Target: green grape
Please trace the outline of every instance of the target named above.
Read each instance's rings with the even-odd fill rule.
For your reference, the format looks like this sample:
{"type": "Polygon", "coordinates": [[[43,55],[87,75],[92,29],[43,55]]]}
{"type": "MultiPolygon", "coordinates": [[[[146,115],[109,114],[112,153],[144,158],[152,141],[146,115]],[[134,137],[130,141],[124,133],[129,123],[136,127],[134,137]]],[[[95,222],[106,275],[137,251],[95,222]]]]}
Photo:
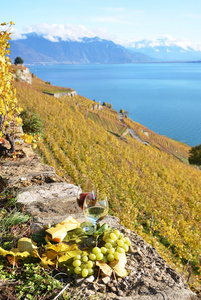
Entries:
{"type": "Polygon", "coordinates": [[[125,243],[121,240],[117,240],[117,242],[118,246],[122,247],[124,244],[125,243]]]}
{"type": "Polygon", "coordinates": [[[96,254],[101,253],[101,249],[99,247],[95,247],[92,249],[92,253],[96,255],[96,254]]]}
{"type": "Polygon", "coordinates": [[[88,268],[88,274],[89,276],[94,274],[94,270],[90,268],[89,270],[88,268]]]}
{"type": "Polygon", "coordinates": [[[120,240],[124,242],[122,243],[125,243],[126,239],[122,236],[120,240]]]}
{"type": "Polygon", "coordinates": [[[88,256],[83,256],[82,258],[83,262],[87,262],[88,260],[88,256]]]}
{"type": "Polygon", "coordinates": [[[119,260],[120,253],[116,252],[113,253],[115,254],[113,254],[115,259],[118,260],[119,260]]]}
{"type": "Polygon", "coordinates": [[[114,255],[112,254],[108,254],[107,259],[107,260],[111,262],[114,261],[114,255]]]}
{"type": "Polygon", "coordinates": [[[98,260],[102,260],[103,258],[103,254],[102,253],[98,253],[97,255],[96,253],[96,259],[98,260]]]}
{"type": "Polygon", "coordinates": [[[84,268],[82,271],[82,277],[87,277],[88,275],[88,269],[84,268]]]}
{"type": "Polygon", "coordinates": [[[120,235],[120,231],[116,229],[116,230],[113,231],[113,232],[117,237],[117,239],[120,235]]]}
{"type": "Polygon", "coordinates": [[[74,268],[75,267],[79,267],[81,265],[81,261],[79,260],[74,260],[73,263],[74,268]]]}
{"type": "Polygon", "coordinates": [[[109,254],[114,254],[115,250],[115,248],[110,248],[108,251],[109,254]]]}
{"type": "Polygon", "coordinates": [[[96,255],[92,253],[91,252],[89,256],[90,260],[94,261],[95,259],[96,261],[96,255]]]}
{"type": "Polygon", "coordinates": [[[74,260],[80,260],[81,259],[81,255],[75,255],[74,258],[74,260]]]}
{"type": "Polygon", "coordinates": [[[87,266],[89,269],[93,268],[94,263],[90,260],[87,262],[87,266]]]}
{"type": "Polygon", "coordinates": [[[124,252],[128,252],[129,248],[130,247],[126,244],[125,244],[121,247],[126,251],[124,252]]]}
{"type": "Polygon", "coordinates": [[[102,261],[106,263],[108,262],[106,255],[105,257],[104,255],[102,261]]]}
{"type": "Polygon", "coordinates": [[[75,274],[80,274],[82,270],[79,266],[77,267],[75,267],[74,270],[75,274]]]}
{"type": "Polygon", "coordinates": [[[129,238],[127,236],[125,239],[125,243],[129,246],[131,246],[131,242],[129,238]]]}
{"type": "Polygon", "coordinates": [[[105,246],[105,248],[109,249],[112,248],[112,244],[110,243],[106,243],[105,246]]]}
{"type": "Polygon", "coordinates": [[[121,247],[117,247],[117,252],[120,253],[124,253],[126,251],[121,247]]]}
{"type": "Polygon", "coordinates": [[[115,244],[115,241],[110,238],[108,238],[104,241],[107,243],[111,243],[109,244],[113,245],[115,244]]]}
{"type": "Polygon", "coordinates": [[[116,241],[117,237],[115,234],[116,233],[111,232],[113,233],[110,233],[110,238],[115,241],[116,241]]]}
{"type": "Polygon", "coordinates": [[[101,247],[101,253],[105,254],[107,252],[107,248],[103,247],[101,247]]]}
{"type": "Polygon", "coordinates": [[[82,270],[88,267],[87,266],[87,265],[83,263],[82,263],[80,267],[81,267],[82,270]]]}

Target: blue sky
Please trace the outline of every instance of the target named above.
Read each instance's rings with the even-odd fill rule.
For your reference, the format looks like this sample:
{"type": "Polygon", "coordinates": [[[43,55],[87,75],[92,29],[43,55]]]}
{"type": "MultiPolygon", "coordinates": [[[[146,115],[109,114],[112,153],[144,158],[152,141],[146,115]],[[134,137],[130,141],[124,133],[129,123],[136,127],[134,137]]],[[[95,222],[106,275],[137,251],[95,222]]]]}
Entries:
{"type": "Polygon", "coordinates": [[[103,0],[99,1],[91,0],[10,0],[1,2],[0,9],[0,22],[7,22],[11,21],[15,22],[14,28],[16,36],[22,33],[34,31],[45,34],[52,40],[54,35],[58,35],[65,38],[68,35],[73,37],[84,36],[99,36],[102,38],[110,39],[120,43],[126,40],[131,40],[154,39],[166,36],[170,36],[176,39],[183,39],[192,42],[201,43],[201,0],[103,0]]]}

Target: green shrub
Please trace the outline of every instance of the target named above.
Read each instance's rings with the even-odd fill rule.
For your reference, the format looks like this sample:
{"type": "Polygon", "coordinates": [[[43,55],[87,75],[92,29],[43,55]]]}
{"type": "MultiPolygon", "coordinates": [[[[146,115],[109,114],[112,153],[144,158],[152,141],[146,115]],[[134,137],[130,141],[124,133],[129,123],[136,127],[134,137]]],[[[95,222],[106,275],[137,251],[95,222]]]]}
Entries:
{"type": "Polygon", "coordinates": [[[35,114],[35,113],[25,110],[21,112],[21,117],[23,121],[23,125],[22,126],[24,133],[32,134],[33,135],[37,134],[42,135],[43,133],[43,126],[42,119],[35,114]]]}
{"type": "Polygon", "coordinates": [[[193,146],[189,152],[189,163],[192,164],[199,165],[200,167],[201,163],[201,144],[199,145],[194,147],[193,146]]]}

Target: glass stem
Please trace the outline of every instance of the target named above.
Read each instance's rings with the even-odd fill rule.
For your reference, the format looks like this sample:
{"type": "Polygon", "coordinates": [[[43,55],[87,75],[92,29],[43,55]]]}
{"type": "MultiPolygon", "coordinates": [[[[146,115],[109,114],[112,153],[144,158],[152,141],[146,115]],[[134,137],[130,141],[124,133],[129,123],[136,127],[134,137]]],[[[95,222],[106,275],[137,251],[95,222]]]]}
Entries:
{"type": "Polygon", "coordinates": [[[94,227],[94,233],[96,233],[97,229],[97,223],[95,222],[93,223],[94,227]]]}
{"type": "Polygon", "coordinates": [[[98,237],[99,236],[95,235],[97,230],[97,224],[98,223],[94,222],[94,232],[96,247],[97,245],[98,241],[98,237]]]}

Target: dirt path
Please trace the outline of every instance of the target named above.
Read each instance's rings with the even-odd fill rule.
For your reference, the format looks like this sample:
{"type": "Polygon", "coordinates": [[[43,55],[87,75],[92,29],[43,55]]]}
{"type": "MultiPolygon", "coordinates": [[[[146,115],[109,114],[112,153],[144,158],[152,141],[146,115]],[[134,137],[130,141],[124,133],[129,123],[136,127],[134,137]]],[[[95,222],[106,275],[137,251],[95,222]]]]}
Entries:
{"type": "MultiPolygon", "coordinates": [[[[128,127],[128,131],[133,138],[138,140],[140,142],[144,143],[144,142],[137,134],[133,129],[128,127]]],[[[121,122],[125,125],[126,125],[123,119],[123,114],[122,113],[118,113],[119,118],[121,122]]]]}

